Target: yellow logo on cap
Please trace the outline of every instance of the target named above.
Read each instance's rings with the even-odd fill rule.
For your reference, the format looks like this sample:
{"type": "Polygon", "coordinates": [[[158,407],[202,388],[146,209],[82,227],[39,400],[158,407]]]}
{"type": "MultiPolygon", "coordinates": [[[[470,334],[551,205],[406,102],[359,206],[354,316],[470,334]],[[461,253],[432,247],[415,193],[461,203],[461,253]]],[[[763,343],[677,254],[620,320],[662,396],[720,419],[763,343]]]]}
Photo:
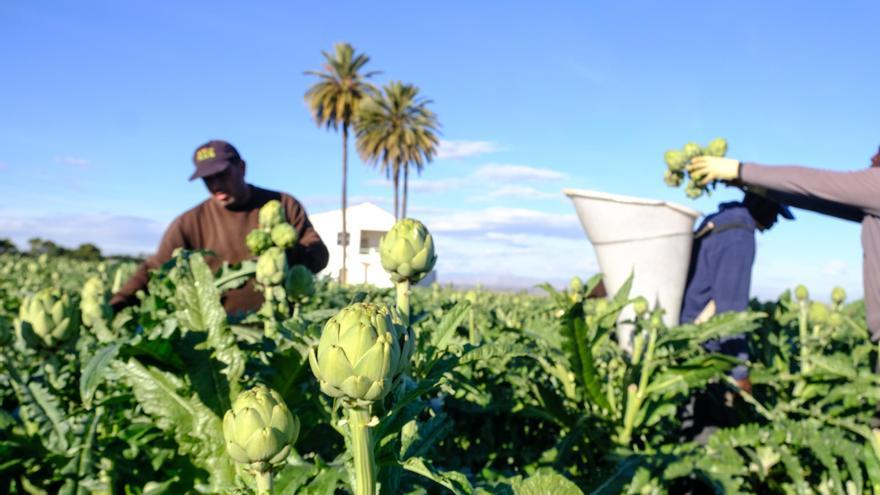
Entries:
{"type": "Polygon", "coordinates": [[[215,150],[211,147],[203,147],[198,150],[196,154],[196,161],[202,161],[216,157],[215,150]]]}

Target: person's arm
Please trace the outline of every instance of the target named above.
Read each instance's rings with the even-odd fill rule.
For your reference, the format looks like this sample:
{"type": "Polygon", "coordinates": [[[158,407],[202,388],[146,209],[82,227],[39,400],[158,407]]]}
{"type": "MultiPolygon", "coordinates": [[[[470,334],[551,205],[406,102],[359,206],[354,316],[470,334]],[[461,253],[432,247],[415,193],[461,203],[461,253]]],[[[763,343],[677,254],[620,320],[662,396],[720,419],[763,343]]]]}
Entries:
{"type": "Polygon", "coordinates": [[[845,220],[861,223],[865,214],[863,210],[843,204],[821,199],[814,197],[782,192],[768,189],[763,192],[768,198],[788,206],[811,211],[845,220]]]}
{"type": "Polygon", "coordinates": [[[300,203],[291,197],[285,197],[285,204],[289,220],[298,233],[298,241],[290,253],[288,259],[290,264],[300,264],[305,266],[314,273],[318,273],[327,266],[329,259],[329,251],[308,218],[305,210],[300,203]]]}
{"type": "MultiPolygon", "coordinates": [[[[748,308],[751,274],[755,253],[755,242],[753,236],[749,234],[750,238],[746,239],[743,232],[731,232],[738,238],[722,248],[718,257],[718,263],[712,286],[712,299],[715,303],[716,309],[716,314],[732,311],[743,311],[748,308]]],[[[720,349],[722,353],[744,361],[748,360],[748,347],[745,334],[737,335],[720,339],[720,349]]],[[[747,379],[748,371],[745,366],[741,365],[734,368],[731,373],[732,377],[739,381],[747,379]]]]}
{"type": "Polygon", "coordinates": [[[875,216],[880,215],[880,169],[872,168],[856,171],[838,171],[822,170],[796,166],[768,166],[751,163],[741,163],[739,169],[740,179],[746,184],[755,185],[782,192],[811,197],[856,208],[875,216]]]}
{"type": "Polygon", "coordinates": [[[138,290],[146,290],[149,279],[149,272],[156,269],[166,262],[171,259],[173,251],[179,247],[188,247],[187,242],[181,224],[181,218],[179,217],[173,221],[164,234],[156,253],[139,266],[136,271],[116,294],[111,297],[110,304],[115,312],[138,303],[136,295],[138,290]]]}

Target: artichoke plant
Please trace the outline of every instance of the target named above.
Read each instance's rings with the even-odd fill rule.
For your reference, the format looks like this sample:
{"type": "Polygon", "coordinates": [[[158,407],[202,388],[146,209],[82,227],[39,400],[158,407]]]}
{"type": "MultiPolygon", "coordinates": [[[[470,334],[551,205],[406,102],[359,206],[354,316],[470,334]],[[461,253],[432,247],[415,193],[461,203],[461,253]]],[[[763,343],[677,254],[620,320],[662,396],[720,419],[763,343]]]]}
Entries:
{"type": "Polygon", "coordinates": [[[809,294],[808,290],[805,285],[800,284],[795,289],[795,294],[796,300],[801,301],[805,301],[809,298],[809,294]]]}
{"type": "Polygon", "coordinates": [[[324,393],[341,401],[346,413],[355,468],[355,495],[372,495],[376,493],[377,472],[370,428],[373,423],[370,408],[373,403],[382,399],[390,392],[394,378],[406,370],[414,348],[414,335],[409,328],[396,322],[393,313],[387,307],[364,303],[357,303],[343,309],[326,323],[318,345],[309,352],[310,366],[324,393]]]}
{"type": "Polygon", "coordinates": [[[396,223],[392,228],[380,241],[379,249],[383,268],[387,271],[394,282],[407,281],[416,283],[431,271],[436,261],[436,255],[434,249],[433,238],[424,225],[417,220],[407,218],[396,223]]]}
{"type": "Polygon", "coordinates": [[[299,433],[299,420],[293,416],[280,395],[264,385],[257,386],[238,395],[234,402],[223,418],[223,432],[228,455],[236,462],[246,465],[256,476],[258,493],[271,493],[271,468],[286,459],[299,433]]]}
{"type": "Polygon", "coordinates": [[[314,295],[316,289],[314,276],[308,268],[302,265],[295,265],[287,271],[284,282],[285,290],[289,299],[298,300],[314,295]]]}
{"type": "Polygon", "coordinates": [[[283,206],[279,200],[271,200],[264,204],[259,211],[259,224],[260,228],[269,230],[278,225],[286,222],[286,217],[283,206]]]}
{"type": "Polygon", "coordinates": [[[108,314],[107,305],[105,298],[105,290],[103,282],[100,277],[95,276],[88,279],[83,287],[80,304],[81,317],[83,325],[90,328],[94,327],[99,321],[103,321],[108,314]]]}
{"type": "Polygon", "coordinates": [[[393,379],[407,368],[414,346],[414,335],[411,330],[396,322],[391,310],[386,307],[365,303],[357,303],[343,309],[326,323],[317,346],[310,351],[309,360],[312,371],[318,380],[322,391],[329,396],[341,399],[350,406],[369,407],[373,402],[383,399],[391,389],[393,379]]]}
{"type": "Polygon", "coordinates": [[[389,273],[390,277],[395,284],[397,297],[397,308],[405,325],[408,326],[410,321],[409,290],[410,284],[419,281],[432,270],[437,258],[434,248],[433,238],[425,226],[417,220],[407,218],[397,222],[386,235],[381,238],[379,248],[382,266],[389,273]]]}
{"type": "Polygon", "coordinates": [[[280,285],[284,279],[287,268],[286,252],[281,248],[277,247],[272,247],[268,249],[258,258],[256,266],[256,278],[257,282],[265,286],[273,286],[280,285]]]}
{"type": "Polygon", "coordinates": [[[18,320],[16,322],[16,329],[19,335],[32,347],[42,345],[48,348],[53,348],[64,342],[76,332],[79,320],[75,305],[70,300],[67,294],[51,289],[43,289],[32,296],[25,298],[20,307],[18,320]]]}
{"type": "Polygon", "coordinates": [[[247,247],[254,255],[259,256],[274,244],[269,233],[261,229],[255,229],[248,234],[245,239],[247,247]]]}
{"type": "Polygon", "coordinates": [[[285,249],[293,247],[296,243],[298,239],[298,233],[292,225],[288,223],[282,223],[274,226],[271,230],[271,240],[275,246],[285,249]]]}

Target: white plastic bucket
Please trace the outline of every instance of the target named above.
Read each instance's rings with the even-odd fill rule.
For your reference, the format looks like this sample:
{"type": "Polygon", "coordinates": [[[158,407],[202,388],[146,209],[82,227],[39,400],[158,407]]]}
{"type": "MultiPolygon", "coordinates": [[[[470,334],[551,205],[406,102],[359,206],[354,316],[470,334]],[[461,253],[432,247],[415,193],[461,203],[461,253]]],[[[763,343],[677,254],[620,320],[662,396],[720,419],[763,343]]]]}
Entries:
{"type": "MultiPolygon", "coordinates": [[[[659,304],[666,312],[663,320],[668,326],[677,325],[684,291],[692,246],[694,221],[701,216],[700,212],[674,203],[577,189],[564,189],[564,193],[572,200],[585,232],[594,247],[606,289],[610,295],[616,293],[632,273],[634,277],[631,294],[644,296],[652,305],[659,304]]],[[[620,340],[625,348],[629,348],[629,331],[621,327],[620,340]]],[[[630,306],[621,316],[622,320],[632,318],[633,314],[630,306]]]]}

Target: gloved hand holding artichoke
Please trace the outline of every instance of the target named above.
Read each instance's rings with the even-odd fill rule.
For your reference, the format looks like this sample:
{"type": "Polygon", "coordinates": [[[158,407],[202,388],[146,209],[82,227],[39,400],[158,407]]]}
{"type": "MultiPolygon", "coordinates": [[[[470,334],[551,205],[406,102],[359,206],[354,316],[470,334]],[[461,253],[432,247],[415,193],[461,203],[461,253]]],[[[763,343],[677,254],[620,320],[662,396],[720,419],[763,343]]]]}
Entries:
{"type": "Polygon", "coordinates": [[[47,348],[54,348],[61,344],[75,333],[79,324],[79,317],[76,306],[72,303],[66,294],[53,289],[44,289],[25,299],[20,306],[19,317],[15,322],[16,330],[21,338],[31,347],[43,346],[47,348]]]}
{"type": "Polygon", "coordinates": [[[280,395],[264,385],[259,385],[238,395],[223,419],[223,433],[228,454],[236,462],[247,465],[256,477],[258,494],[271,493],[271,469],[285,460],[297,438],[300,426],[297,418],[293,416],[280,395]]]}
{"type": "Polygon", "coordinates": [[[694,157],[701,156],[711,156],[724,157],[727,151],[727,141],[723,138],[715,138],[703,148],[693,142],[686,143],[681,150],[668,150],[663,157],[668,169],[664,172],[664,182],[671,187],[678,187],[688,178],[684,193],[691,199],[696,199],[704,193],[709,194],[709,185],[702,186],[687,173],[687,166],[694,157]]]}

